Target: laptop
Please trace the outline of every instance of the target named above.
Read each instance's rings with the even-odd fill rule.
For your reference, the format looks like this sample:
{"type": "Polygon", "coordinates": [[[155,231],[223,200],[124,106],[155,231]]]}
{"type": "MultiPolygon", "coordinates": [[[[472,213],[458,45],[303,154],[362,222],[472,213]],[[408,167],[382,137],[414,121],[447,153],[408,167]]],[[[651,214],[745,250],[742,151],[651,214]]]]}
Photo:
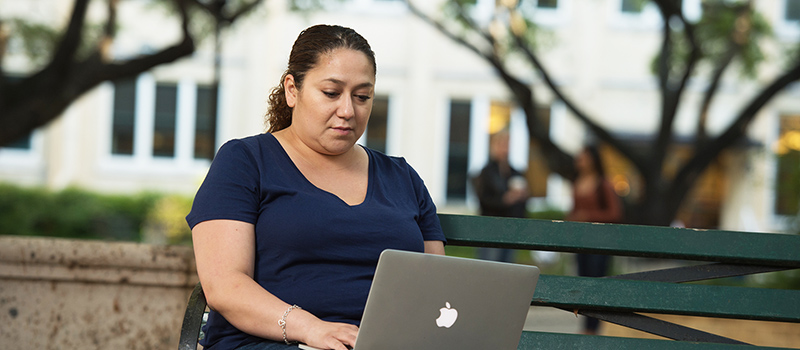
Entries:
{"type": "MultiPolygon", "coordinates": [[[[394,250],[385,250],[380,257],[364,311],[354,350],[408,350],[487,349],[510,350],[517,349],[539,274],[539,268],[532,266],[394,250]]],[[[316,349],[302,344],[301,349],[316,349]]]]}

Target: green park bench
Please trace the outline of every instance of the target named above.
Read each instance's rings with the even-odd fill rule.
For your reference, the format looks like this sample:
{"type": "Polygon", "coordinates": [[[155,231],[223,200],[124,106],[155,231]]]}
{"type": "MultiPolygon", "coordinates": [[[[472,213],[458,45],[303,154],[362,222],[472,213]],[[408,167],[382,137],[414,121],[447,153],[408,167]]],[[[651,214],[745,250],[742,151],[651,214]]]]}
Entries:
{"type": "MultiPolygon", "coordinates": [[[[656,335],[672,340],[598,336],[530,331],[523,332],[518,349],[696,349],[765,348],[653,318],[649,314],[662,314],[765,321],[800,323],[800,290],[789,290],[696,284],[691,282],[800,268],[800,235],[773,234],[628,225],[583,223],[542,220],[439,214],[449,246],[489,247],[679,260],[693,263],[680,267],[599,278],[547,275],[541,276],[531,302],[531,306],[554,307],[656,335]]],[[[196,349],[199,331],[206,305],[199,283],[189,300],[181,334],[179,349],[196,349]]]]}

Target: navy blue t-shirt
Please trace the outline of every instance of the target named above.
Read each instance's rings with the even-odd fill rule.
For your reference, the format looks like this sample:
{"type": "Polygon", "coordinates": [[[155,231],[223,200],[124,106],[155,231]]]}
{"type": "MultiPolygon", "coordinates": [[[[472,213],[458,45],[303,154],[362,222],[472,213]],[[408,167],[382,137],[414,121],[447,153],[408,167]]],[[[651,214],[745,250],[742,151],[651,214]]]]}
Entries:
{"type": "MultiPolygon", "coordinates": [[[[369,173],[367,195],[361,204],[350,206],[335,195],[320,189],[308,181],[296,167],[273,134],[262,134],[230,141],[221,147],[195,197],[192,209],[186,219],[190,227],[207,220],[222,219],[236,220],[254,224],[256,237],[255,280],[268,291],[289,304],[296,304],[323,320],[359,324],[380,252],[388,248],[422,252],[425,240],[445,240],[432,200],[422,180],[403,158],[393,157],[368,149],[369,173]]],[[[209,315],[204,344],[206,348],[232,349],[261,339],[243,333],[228,323],[221,315],[213,311],[209,315]]]]}

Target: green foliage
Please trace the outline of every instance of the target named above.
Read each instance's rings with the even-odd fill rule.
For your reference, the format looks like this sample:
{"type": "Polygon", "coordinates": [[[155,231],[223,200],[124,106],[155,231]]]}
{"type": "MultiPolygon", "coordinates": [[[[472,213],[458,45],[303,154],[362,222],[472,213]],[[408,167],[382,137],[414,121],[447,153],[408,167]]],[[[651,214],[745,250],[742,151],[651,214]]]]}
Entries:
{"type": "MultiPolygon", "coordinates": [[[[21,53],[30,60],[33,65],[38,66],[43,66],[51,60],[64,32],[47,24],[34,22],[18,18],[14,18],[9,21],[9,27],[13,44],[21,48],[21,53]]],[[[95,52],[99,41],[102,36],[103,26],[99,24],[87,23],[84,27],[78,51],[76,56],[80,59],[85,58],[95,52]]]]}
{"type": "Polygon", "coordinates": [[[755,282],[759,287],[781,289],[785,289],[800,290],[800,269],[794,269],[796,270],[791,270],[769,273],[762,275],[760,281],[755,282]]]}
{"type": "Polygon", "coordinates": [[[30,59],[35,65],[42,65],[50,59],[59,39],[59,32],[55,29],[45,24],[35,23],[16,18],[9,21],[9,27],[13,40],[19,43],[24,55],[30,59]]]}
{"type": "Polygon", "coordinates": [[[741,48],[738,56],[743,76],[750,78],[755,78],[757,65],[766,58],[759,44],[762,40],[772,36],[772,29],[768,21],[759,13],[753,11],[745,6],[729,2],[710,1],[705,4],[703,15],[696,28],[698,40],[701,44],[703,56],[713,62],[718,62],[734,44],[741,48]]]}
{"type": "Polygon", "coordinates": [[[154,202],[147,215],[146,228],[149,232],[159,236],[158,241],[164,242],[170,244],[191,244],[191,232],[184,218],[191,209],[193,199],[178,195],[167,195],[159,198],[154,202]]]}
{"type": "MultiPolygon", "coordinates": [[[[6,184],[0,184],[0,234],[5,235],[38,236],[69,238],[138,241],[142,240],[142,230],[148,218],[158,217],[153,212],[160,200],[167,197],[152,193],[144,193],[130,196],[118,195],[102,195],[75,188],[71,188],[56,192],[38,188],[23,188],[6,184]]],[[[172,215],[186,216],[185,211],[172,215]]]]}
{"type": "MultiPolygon", "coordinates": [[[[733,54],[740,66],[740,73],[743,77],[752,79],[756,77],[758,65],[767,59],[761,47],[765,40],[773,36],[773,31],[768,21],[759,13],[752,10],[748,5],[733,1],[712,0],[703,2],[703,14],[699,21],[693,25],[696,41],[699,47],[700,61],[709,64],[714,67],[724,62],[729,55],[733,54]]],[[[670,73],[681,72],[686,68],[684,64],[691,53],[691,48],[683,26],[672,26],[672,34],[671,38],[672,50],[668,58],[668,68],[670,73]]],[[[653,72],[658,72],[658,63],[661,57],[657,55],[651,65],[653,72]]]]}
{"type": "Polygon", "coordinates": [[[566,217],[566,212],[556,209],[547,209],[542,211],[530,212],[528,213],[528,217],[533,219],[552,220],[564,220],[566,217]]]}

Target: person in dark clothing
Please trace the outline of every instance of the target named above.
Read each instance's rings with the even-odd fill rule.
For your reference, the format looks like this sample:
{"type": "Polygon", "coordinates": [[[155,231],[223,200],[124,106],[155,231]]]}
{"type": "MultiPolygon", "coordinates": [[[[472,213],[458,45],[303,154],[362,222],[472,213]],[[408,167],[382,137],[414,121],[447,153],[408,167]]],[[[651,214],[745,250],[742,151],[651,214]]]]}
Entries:
{"type": "Polygon", "coordinates": [[[365,39],[352,29],[339,26],[317,25],[303,31],[293,45],[287,68],[269,99],[268,132],[226,142],[219,150],[196,196],[186,222],[191,226],[198,275],[210,310],[202,344],[205,349],[298,350],[298,342],[322,349],[346,350],[354,345],[367,297],[380,253],[388,248],[444,255],[444,237],[434,204],[420,176],[402,157],[394,157],[357,145],[367,126],[374,95],[376,70],[374,53],[365,39]]]}
{"type": "MultiPolygon", "coordinates": [[[[507,130],[503,130],[490,136],[490,160],[477,177],[472,180],[480,205],[480,215],[486,216],[513,217],[521,218],[526,216],[526,204],[529,194],[526,180],[523,174],[511,166],[508,159],[509,147],[509,134],[507,130]]],[[[513,249],[479,248],[478,253],[480,259],[508,262],[513,262],[513,249]]]]}

